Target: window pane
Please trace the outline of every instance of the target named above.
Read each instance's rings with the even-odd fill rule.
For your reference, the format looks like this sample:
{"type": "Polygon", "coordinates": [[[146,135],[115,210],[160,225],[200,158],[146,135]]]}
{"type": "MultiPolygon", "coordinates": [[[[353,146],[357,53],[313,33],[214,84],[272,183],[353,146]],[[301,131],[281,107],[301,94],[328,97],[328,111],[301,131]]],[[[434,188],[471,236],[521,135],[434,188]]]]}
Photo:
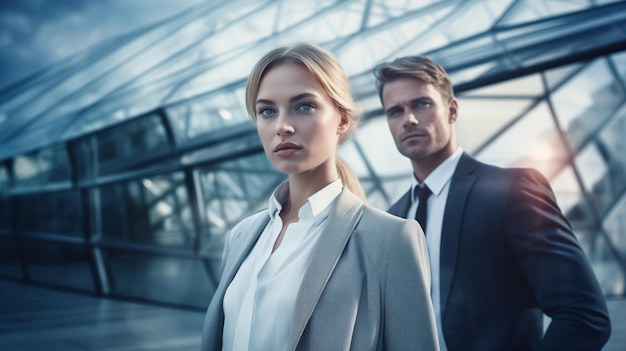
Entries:
{"type": "Polygon", "coordinates": [[[89,257],[87,248],[79,245],[61,244],[39,241],[24,240],[29,277],[32,281],[73,288],[95,292],[94,282],[93,280],[89,257]]]}
{"type": "Polygon", "coordinates": [[[204,235],[203,240],[203,254],[215,256],[221,255],[223,238],[224,233],[243,217],[248,215],[261,208],[267,207],[267,199],[277,185],[285,179],[284,175],[278,172],[269,162],[264,154],[257,155],[223,163],[213,167],[198,170],[198,175],[202,197],[204,235]]]}
{"type": "Polygon", "coordinates": [[[598,210],[600,214],[606,213],[615,202],[617,197],[623,189],[625,182],[623,170],[617,163],[607,163],[607,159],[603,157],[604,151],[601,144],[594,143],[586,147],[581,153],[576,156],[575,161],[586,189],[590,194],[592,199],[592,203],[598,210]]]}
{"type": "Polygon", "coordinates": [[[111,293],[115,295],[135,297],[150,300],[192,306],[207,307],[215,290],[216,281],[209,278],[201,260],[187,258],[156,256],[146,254],[121,252],[105,250],[105,262],[111,273],[110,279],[111,293]]]}
{"type": "Polygon", "coordinates": [[[50,148],[26,155],[19,156],[14,159],[14,170],[16,187],[21,188],[35,188],[42,187],[49,184],[68,184],[71,180],[71,172],[67,152],[64,144],[50,148]]]}
{"type": "Polygon", "coordinates": [[[10,184],[10,179],[9,174],[8,167],[6,163],[2,163],[1,165],[0,163],[0,195],[1,195],[6,192],[9,188],[10,184]]]}
{"type": "Polygon", "coordinates": [[[21,196],[15,198],[15,208],[16,230],[24,232],[31,232],[64,234],[76,236],[83,236],[82,223],[82,207],[80,199],[80,195],[78,191],[68,191],[66,192],[59,192],[21,196]]]}
{"type": "Polygon", "coordinates": [[[579,239],[584,238],[580,241],[583,249],[588,257],[602,289],[605,295],[610,296],[616,296],[623,295],[625,291],[624,273],[603,236],[597,231],[578,231],[576,234],[579,239]]]}
{"type": "Polygon", "coordinates": [[[619,204],[604,221],[604,226],[608,233],[611,242],[617,249],[621,253],[622,257],[626,257],[626,196],[623,196],[619,204]]]}
{"type": "Polygon", "coordinates": [[[189,201],[182,171],[176,173],[109,185],[92,191],[91,196],[92,204],[101,204],[95,207],[96,211],[92,224],[93,232],[102,233],[104,238],[139,243],[176,247],[193,248],[195,234],[189,201]]]}
{"type": "Polygon", "coordinates": [[[0,276],[11,277],[11,278],[22,279],[22,274],[20,264],[19,256],[18,254],[19,252],[16,239],[14,237],[0,234],[0,276]]]}
{"type": "Polygon", "coordinates": [[[522,119],[503,132],[478,155],[479,159],[484,162],[506,167],[529,167],[537,169],[550,180],[563,169],[568,162],[568,154],[562,142],[547,105],[541,102],[522,119]]]}
{"type": "Polygon", "coordinates": [[[114,128],[105,130],[97,134],[76,141],[73,145],[73,150],[76,155],[79,179],[84,180],[94,179],[100,176],[118,173],[139,167],[149,157],[169,150],[170,146],[165,129],[158,115],[150,115],[118,126],[114,128]]]}
{"type": "Polygon", "coordinates": [[[595,61],[587,67],[570,82],[554,93],[552,99],[557,116],[571,143],[576,150],[605,120],[613,114],[619,104],[623,103],[625,94],[619,83],[615,79],[604,59],[600,59],[595,61]]]}
{"type": "Polygon", "coordinates": [[[0,230],[7,230],[7,231],[11,229],[11,225],[12,211],[11,200],[8,198],[4,198],[0,197],[0,230]]]}

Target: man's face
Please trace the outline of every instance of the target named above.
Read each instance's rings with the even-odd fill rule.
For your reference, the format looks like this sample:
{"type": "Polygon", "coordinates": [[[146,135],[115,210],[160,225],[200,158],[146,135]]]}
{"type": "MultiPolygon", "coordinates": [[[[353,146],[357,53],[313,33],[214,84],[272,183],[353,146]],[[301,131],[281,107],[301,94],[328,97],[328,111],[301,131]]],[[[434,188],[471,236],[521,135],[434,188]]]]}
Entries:
{"type": "Polygon", "coordinates": [[[389,127],[397,147],[402,154],[411,159],[414,164],[424,163],[435,167],[456,150],[456,144],[454,126],[457,116],[458,105],[455,99],[449,99],[443,96],[433,85],[418,79],[402,77],[385,84],[382,93],[382,100],[389,127]]]}

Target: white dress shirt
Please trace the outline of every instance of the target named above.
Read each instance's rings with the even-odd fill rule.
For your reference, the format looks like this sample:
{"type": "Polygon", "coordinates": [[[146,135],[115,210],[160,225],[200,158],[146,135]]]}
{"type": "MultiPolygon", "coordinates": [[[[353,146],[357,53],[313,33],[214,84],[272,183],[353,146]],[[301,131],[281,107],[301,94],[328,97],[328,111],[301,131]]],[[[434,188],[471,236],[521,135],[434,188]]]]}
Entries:
{"type": "Polygon", "coordinates": [[[226,291],[224,299],[224,308],[223,351],[262,350],[285,350],[292,322],[296,298],[313,250],[326,223],[334,201],[344,188],[340,178],[308,198],[307,203],[300,208],[298,214],[299,220],[288,225],[281,243],[277,250],[272,253],[272,249],[283,226],[283,222],[279,215],[283,205],[287,200],[289,195],[288,182],[281,184],[270,198],[268,207],[271,218],[249,255],[245,259],[226,291]]]}
{"type": "MultiPolygon", "coordinates": [[[[463,152],[462,148],[457,148],[457,150],[429,174],[423,183],[431,190],[432,194],[428,199],[427,214],[426,244],[428,249],[431,272],[431,297],[436,318],[440,350],[445,351],[447,350],[443,337],[441,319],[440,272],[440,257],[441,235],[444,213],[452,176],[463,152]]],[[[412,203],[407,214],[407,218],[415,218],[417,208],[419,200],[414,196],[414,188],[422,185],[413,177],[411,188],[412,203]]]]}

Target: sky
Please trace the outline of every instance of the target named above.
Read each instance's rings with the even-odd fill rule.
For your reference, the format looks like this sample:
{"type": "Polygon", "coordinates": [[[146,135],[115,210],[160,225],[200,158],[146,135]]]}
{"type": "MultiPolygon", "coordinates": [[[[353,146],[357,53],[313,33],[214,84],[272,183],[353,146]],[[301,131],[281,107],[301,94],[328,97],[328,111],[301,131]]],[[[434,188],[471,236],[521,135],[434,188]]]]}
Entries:
{"type": "Polygon", "coordinates": [[[86,49],[100,42],[163,20],[202,2],[212,0],[0,0],[0,90],[9,86],[70,56],[86,49]]]}

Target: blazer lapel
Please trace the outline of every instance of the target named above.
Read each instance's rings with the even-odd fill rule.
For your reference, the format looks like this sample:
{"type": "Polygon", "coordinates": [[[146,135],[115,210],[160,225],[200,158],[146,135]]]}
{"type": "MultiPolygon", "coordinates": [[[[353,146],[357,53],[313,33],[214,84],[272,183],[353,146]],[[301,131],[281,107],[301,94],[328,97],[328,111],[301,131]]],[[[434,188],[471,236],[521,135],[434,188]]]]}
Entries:
{"type": "Polygon", "coordinates": [[[456,265],[463,215],[470,190],[476,180],[476,176],[472,174],[477,165],[477,161],[464,153],[461,158],[451,181],[448,198],[447,199],[442,229],[442,234],[440,250],[440,292],[442,316],[444,316],[448,296],[456,265]]]}
{"type": "Polygon", "coordinates": [[[300,339],[326,284],[363,212],[363,202],[348,190],[344,188],[338,198],[334,208],[329,217],[325,228],[321,234],[316,248],[312,255],[310,263],[304,275],[300,290],[296,300],[296,309],[287,346],[287,350],[295,350],[300,339]]]}
{"type": "Polygon", "coordinates": [[[230,259],[224,263],[224,269],[222,274],[226,277],[221,281],[225,282],[225,286],[229,285],[244,260],[245,259],[265,228],[270,219],[269,215],[265,214],[258,217],[245,231],[238,234],[238,237],[233,238],[233,243],[231,243],[230,253],[229,254],[232,259],[230,259]]]}
{"type": "Polygon", "coordinates": [[[223,308],[223,301],[225,292],[245,258],[256,242],[267,224],[270,218],[266,211],[240,232],[232,234],[237,235],[230,244],[227,262],[225,260],[220,282],[208,307],[203,328],[203,336],[202,341],[203,349],[221,349],[222,343],[221,344],[224,319],[223,308]]]}

